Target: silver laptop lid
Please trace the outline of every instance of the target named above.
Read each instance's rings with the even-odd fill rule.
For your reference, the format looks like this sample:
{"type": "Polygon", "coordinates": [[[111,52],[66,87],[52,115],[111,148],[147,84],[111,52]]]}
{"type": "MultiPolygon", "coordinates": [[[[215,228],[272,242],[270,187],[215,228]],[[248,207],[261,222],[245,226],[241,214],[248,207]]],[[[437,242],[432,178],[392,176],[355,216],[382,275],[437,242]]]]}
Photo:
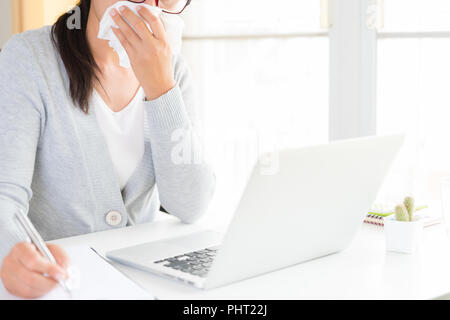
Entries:
{"type": "Polygon", "coordinates": [[[206,280],[205,287],[210,288],[248,278],[342,250],[350,243],[364,219],[404,140],[403,134],[394,136],[363,138],[292,150],[287,150],[279,152],[279,168],[274,174],[268,175],[255,165],[239,204],[238,208],[226,234],[206,280]]]}

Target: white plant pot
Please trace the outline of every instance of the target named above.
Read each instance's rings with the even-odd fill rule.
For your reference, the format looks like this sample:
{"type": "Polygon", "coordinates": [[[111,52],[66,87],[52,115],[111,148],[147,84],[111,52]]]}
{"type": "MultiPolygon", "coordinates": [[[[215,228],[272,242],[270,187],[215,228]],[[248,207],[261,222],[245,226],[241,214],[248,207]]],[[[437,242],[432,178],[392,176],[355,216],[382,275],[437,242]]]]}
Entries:
{"type": "Polygon", "coordinates": [[[420,219],[410,222],[403,221],[399,221],[395,220],[395,217],[390,217],[385,220],[384,226],[386,238],[386,247],[388,251],[391,251],[405,253],[414,253],[419,247],[422,242],[423,232],[423,221],[420,219]]]}

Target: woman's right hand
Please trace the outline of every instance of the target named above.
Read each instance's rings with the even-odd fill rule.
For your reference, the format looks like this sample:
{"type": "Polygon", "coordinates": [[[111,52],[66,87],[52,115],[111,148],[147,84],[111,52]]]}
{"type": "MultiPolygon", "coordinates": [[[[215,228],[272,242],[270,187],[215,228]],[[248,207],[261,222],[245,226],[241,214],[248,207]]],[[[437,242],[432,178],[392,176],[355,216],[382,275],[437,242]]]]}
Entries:
{"type": "Polygon", "coordinates": [[[55,245],[47,244],[48,247],[58,264],[53,264],[42,256],[33,244],[27,242],[23,242],[15,245],[11,250],[9,254],[3,261],[0,272],[0,277],[5,288],[12,294],[21,298],[32,299],[40,297],[49,292],[58,285],[58,279],[62,280],[67,278],[67,268],[69,264],[69,260],[66,254],[62,248],[55,245]]]}

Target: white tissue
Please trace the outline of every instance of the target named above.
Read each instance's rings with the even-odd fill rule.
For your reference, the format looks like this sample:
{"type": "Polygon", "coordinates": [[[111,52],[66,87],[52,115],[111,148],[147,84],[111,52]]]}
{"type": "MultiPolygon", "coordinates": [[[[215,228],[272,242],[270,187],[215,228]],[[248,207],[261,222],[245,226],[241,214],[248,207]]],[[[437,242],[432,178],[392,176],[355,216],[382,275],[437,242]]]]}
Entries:
{"type": "MultiPolygon", "coordinates": [[[[106,9],[105,13],[100,22],[98,37],[100,39],[109,41],[109,45],[115,50],[119,57],[120,65],[125,68],[131,68],[131,64],[128,56],[125,50],[111,28],[113,27],[117,28],[118,27],[110,15],[111,10],[114,9],[118,10],[120,7],[125,6],[131,9],[134,13],[138,15],[137,10],[140,7],[145,7],[152,11],[155,14],[160,17],[165,27],[167,38],[173,54],[178,54],[181,52],[182,42],[182,35],[184,27],[184,21],[177,15],[166,14],[162,12],[162,10],[156,7],[141,3],[135,3],[128,1],[119,1],[107,9],[106,9]]],[[[150,26],[146,23],[150,31],[151,31],[150,26]]]]}

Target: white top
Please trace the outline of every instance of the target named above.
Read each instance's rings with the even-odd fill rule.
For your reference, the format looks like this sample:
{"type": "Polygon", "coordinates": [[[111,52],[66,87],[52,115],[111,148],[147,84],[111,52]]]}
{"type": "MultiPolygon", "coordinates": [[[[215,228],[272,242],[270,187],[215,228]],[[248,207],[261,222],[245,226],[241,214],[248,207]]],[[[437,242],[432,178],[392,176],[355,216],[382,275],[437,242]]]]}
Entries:
{"type": "Polygon", "coordinates": [[[145,93],[141,87],[131,102],[123,109],[119,112],[115,112],[110,109],[95,89],[94,89],[90,105],[95,111],[99,126],[105,138],[111,157],[112,162],[121,190],[123,189],[143,158],[144,152],[144,105],[145,93]]]}

